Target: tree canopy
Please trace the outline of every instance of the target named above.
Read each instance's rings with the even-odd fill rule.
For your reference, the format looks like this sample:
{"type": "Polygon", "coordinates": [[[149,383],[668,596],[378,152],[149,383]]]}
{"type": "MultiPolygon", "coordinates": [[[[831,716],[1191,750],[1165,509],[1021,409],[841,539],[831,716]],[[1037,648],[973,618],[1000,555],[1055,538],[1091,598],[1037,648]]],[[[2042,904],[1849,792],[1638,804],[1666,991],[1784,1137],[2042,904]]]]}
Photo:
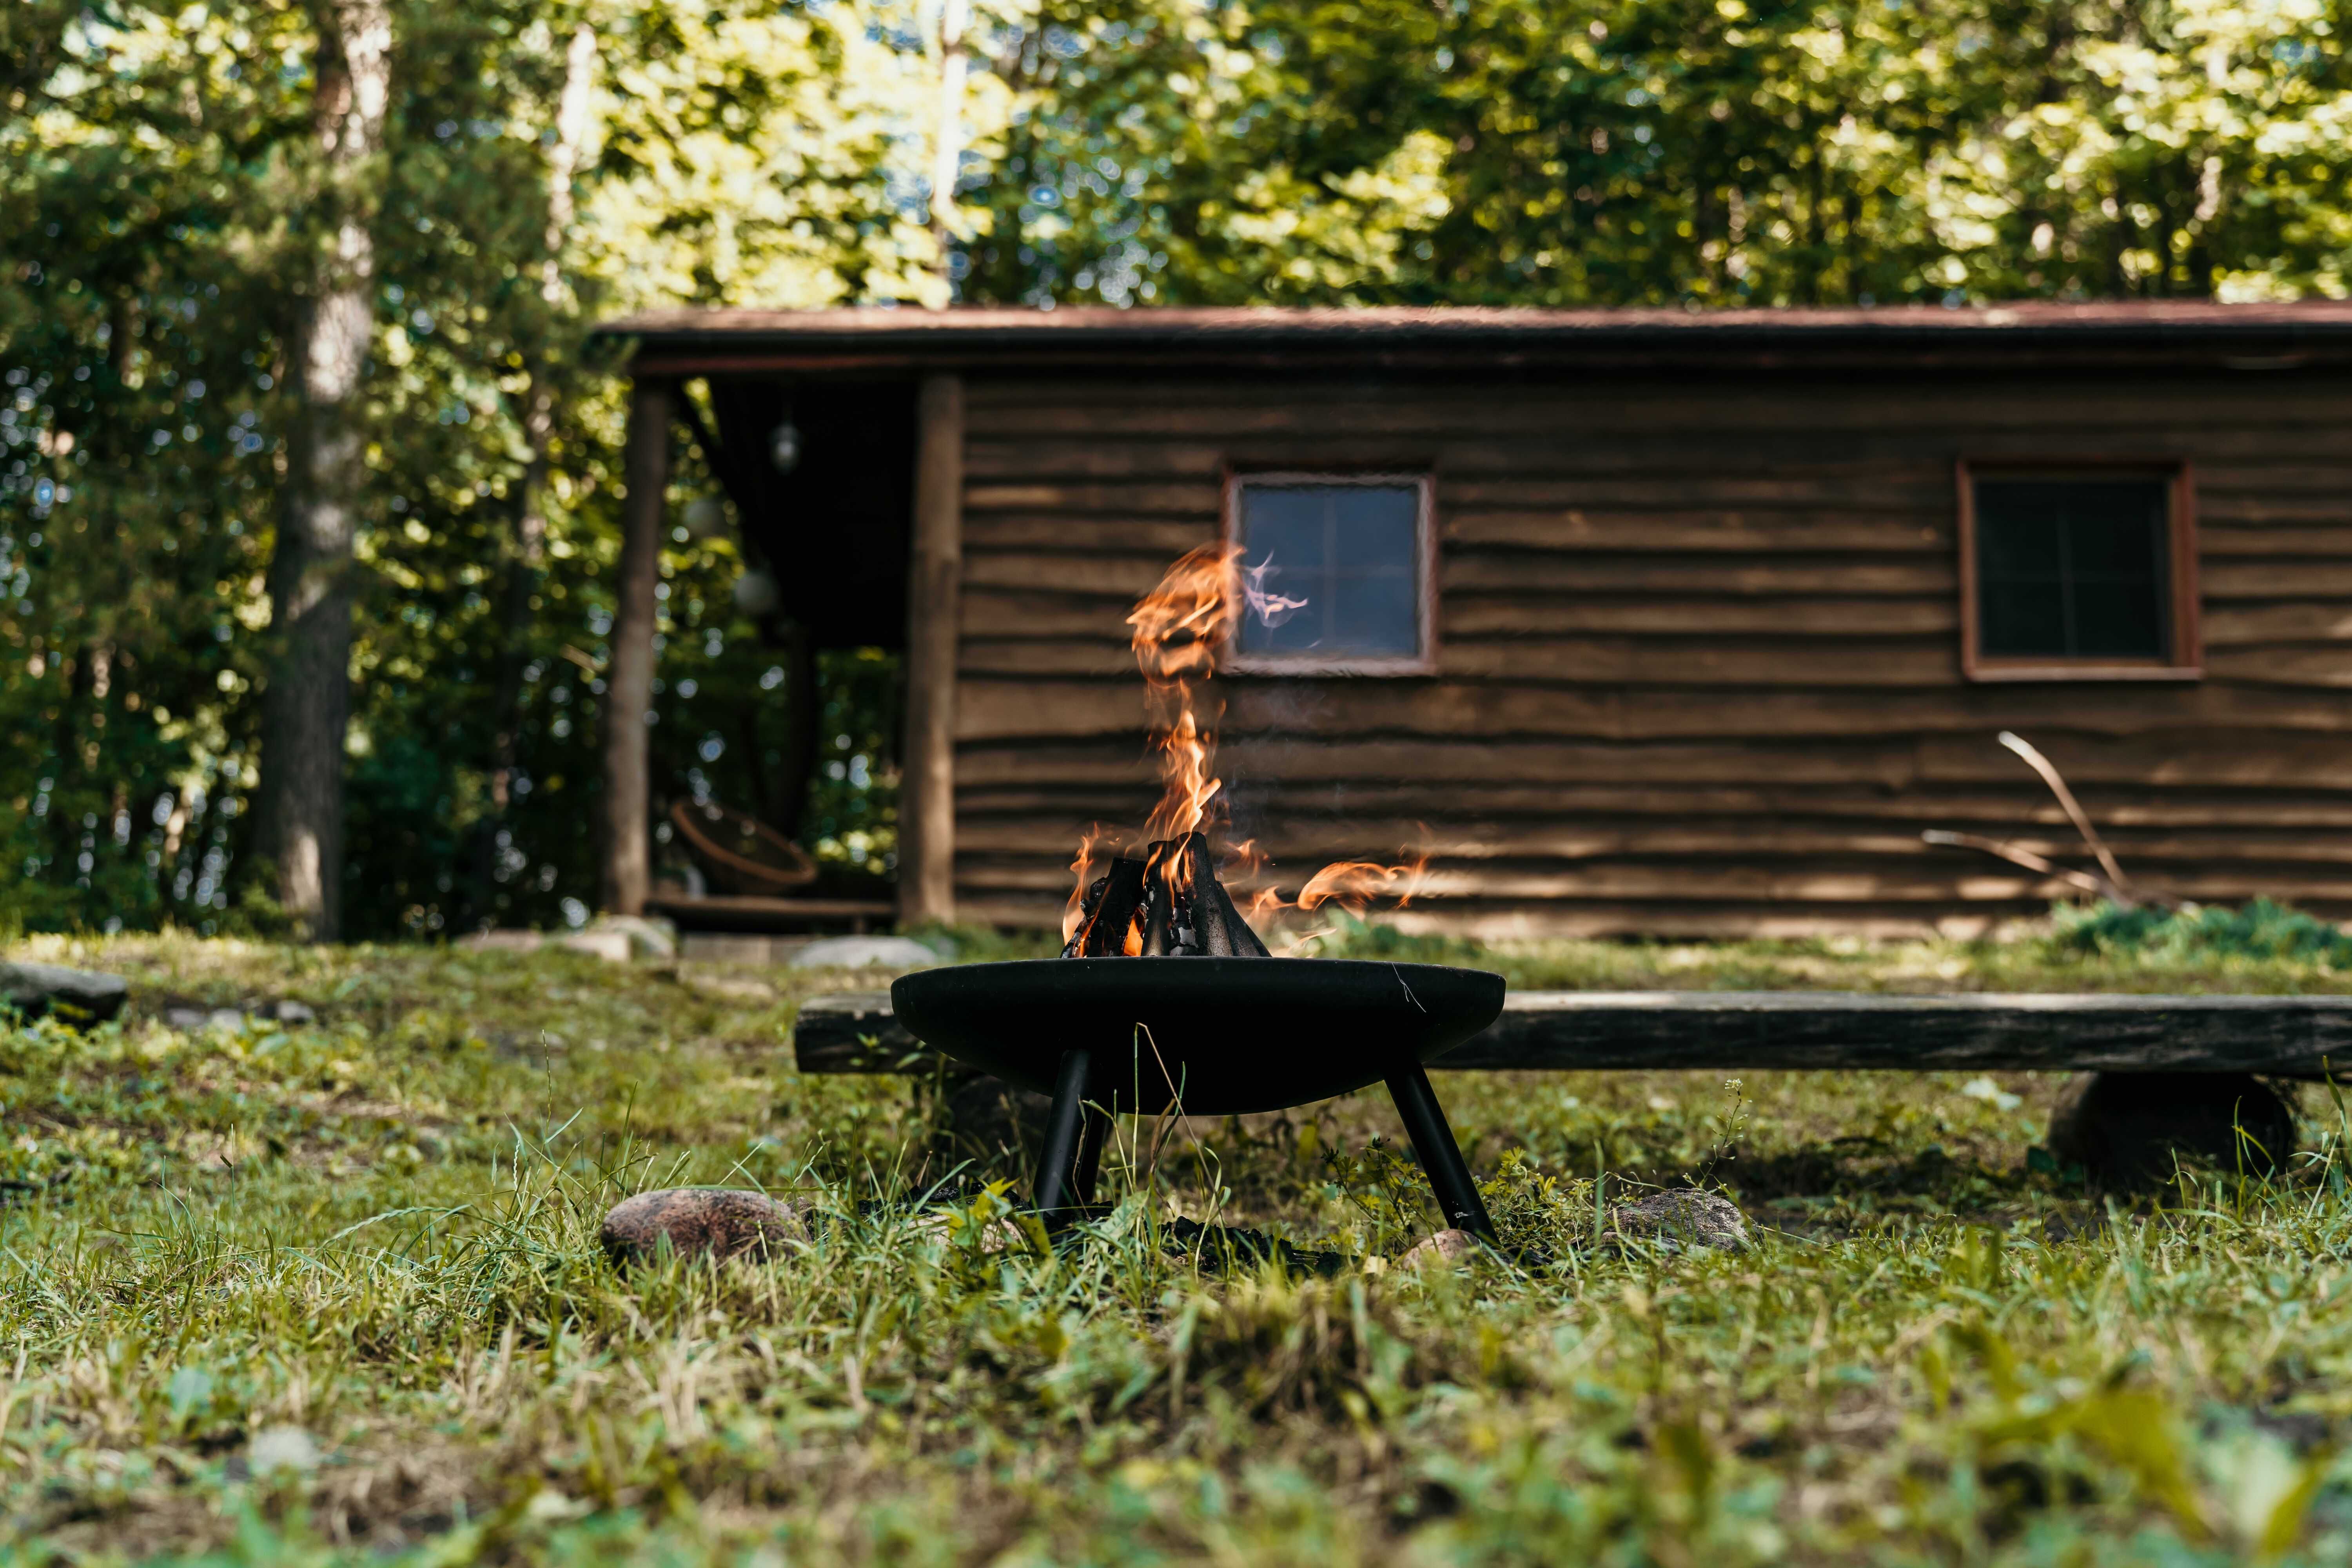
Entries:
{"type": "MultiPolygon", "coordinates": [[[[962,43],[971,71],[950,110],[937,4],[499,0],[461,7],[394,3],[383,143],[348,178],[320,151],[321,9],[269,0],[177,6],[28,0],[0,12],[0,920],[37,927],[268,924],[274,910],[245,866],[274,626],[267,572],[289,510],[289,342],[350,211],[373,245],[352,665],[346,934],[385,937],[576,917],[595,895],[587,835],[615,531],[621,402],[589,327],[653,304],[1238,303],[1794,304],[2141,296],[2282,297],[2347,292],[2352,94],[2341,0],[1644,0],[1544,6],[1510,0],[1121,0],[978,5],[962,43]],[[933,210],[943,135],[956,189],[933,210]]],[[[732,594],[741,563],[723,530],[688,526],[688,502],[717,491],[687,452],[673,486],[678,524],[665,555],[657,787],[746,797],[772,742],[739,715],[783,677],[732,594]]],[[[812,846],[844,878],[887,867],[891,731],[888,660],[841,656],[803,700],[826,704],[812,846]]]]}

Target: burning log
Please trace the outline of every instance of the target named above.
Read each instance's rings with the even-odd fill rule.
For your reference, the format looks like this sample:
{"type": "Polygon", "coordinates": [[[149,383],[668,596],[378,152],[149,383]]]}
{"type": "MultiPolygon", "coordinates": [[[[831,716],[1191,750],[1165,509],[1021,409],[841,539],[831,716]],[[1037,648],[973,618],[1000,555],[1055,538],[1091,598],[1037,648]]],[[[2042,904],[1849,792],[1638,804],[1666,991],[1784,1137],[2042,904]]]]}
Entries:
{"type": "Polygon", "coordinates": [[[1180,838],[1151,843],[1143,860],[1119,857],[1083,894],[1078,925],[1063,950],[1063,957],[1168,956],[1270,956],[1269,951],[1244,920],[1216,877],[1206,836],[1193,832],[1180,838]]]}
{"type": "Polygon", "coordinates": [[[1146,898],[1145,862],[1123,857],[1113,858],[1106,874],[1084,889],[1078,922],[1062,951],[1061,957],[1142,956],[1142,907],[1146,898]]]}

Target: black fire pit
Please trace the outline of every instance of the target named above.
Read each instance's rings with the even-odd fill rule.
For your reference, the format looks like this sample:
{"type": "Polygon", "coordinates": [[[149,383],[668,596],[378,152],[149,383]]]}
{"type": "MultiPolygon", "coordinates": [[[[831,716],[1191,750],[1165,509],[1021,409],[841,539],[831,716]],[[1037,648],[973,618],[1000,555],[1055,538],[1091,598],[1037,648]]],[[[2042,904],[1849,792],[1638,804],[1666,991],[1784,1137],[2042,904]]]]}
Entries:
{"type": "Polygon", "coordinates": [[[955,966],[906,975],[891,986],[895,1016],[918,1038],[961,1062],[1054,1098],[1035,1196],[1051,1229],[1063,1226],[1090,1204],[1110,1113],[1158,1114],[1174,1105],[1208,1117],[1284,1109],[1386,1082],[1448,1225],[1492,1237],[1492,1225],[1422,1066],[1485,1029],[1500,1015],[1506,986],[1499,974],[1439,965],[1265,957],[1076,958],[955,966]]]}

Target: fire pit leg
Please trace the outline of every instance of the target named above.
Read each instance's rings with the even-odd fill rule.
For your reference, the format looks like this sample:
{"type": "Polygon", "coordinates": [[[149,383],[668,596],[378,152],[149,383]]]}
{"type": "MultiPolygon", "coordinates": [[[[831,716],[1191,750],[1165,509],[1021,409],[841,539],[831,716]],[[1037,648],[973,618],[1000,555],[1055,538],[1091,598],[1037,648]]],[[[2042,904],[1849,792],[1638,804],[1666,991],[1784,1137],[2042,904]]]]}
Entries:
{"type": "Polygon", "coordinates": [[[1102,1153],[1112,1124],[1108,1113],[1089,1100],[1082,1106],[1080,1127],[1071,1180],[1072,1196],[1077,1205],[1089,1205],[1094,1202],[1102,1153]]]}
{"type": "MultiPolygon", "coordinates": [[[[1061,1058],[1036,1182],[1035,1205],[1051,1231],[1066,1226],[1090,1194],[1078,1189],[1091,1187],[1091,1161],[1081,1177],[1082,1127],[1092,1119],[1082,1100],[1091,1056],[1085,1049],[1066,1050],[1061,1058]]],[[[1098,1158],[1098,1136],[1093,1140],[1098,1158]]]]}
{"type": "Polygon", "coordinates": [[[1386,1083],[1448,1226],[1493,1240],[1494,1226],[1422,1065],[1413,1061],[1388,1077],[1386,1083]]]}

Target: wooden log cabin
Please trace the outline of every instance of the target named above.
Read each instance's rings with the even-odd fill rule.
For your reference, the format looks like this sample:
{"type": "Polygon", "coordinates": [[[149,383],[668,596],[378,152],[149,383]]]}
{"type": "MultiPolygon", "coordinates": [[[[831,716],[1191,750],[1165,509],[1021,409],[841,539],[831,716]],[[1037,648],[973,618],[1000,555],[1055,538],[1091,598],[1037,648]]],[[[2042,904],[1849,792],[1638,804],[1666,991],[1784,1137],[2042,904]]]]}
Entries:
{"type": "MultiPolygon", "coordinates": [[[[839,639],[904,647],[908,704],[898,897],[900,920],[1048,925],[1060,918],[1074,842],[1089,823],[1139,825],[1155,791],[1125,616],[1178,553],[1229,538],[1310,607],[1245,633],[1221,676],[1223,780],[1237,831],[1260,842],[1292,884],[1328,860],[1427,847],[1430,892],[1401,921],[1488,935],[1972,932],[2046,908],[2063,882],[1921,837],[1927,828],[1976,834],[2081,866],[2081,845],[2046,786],[1995,738],[2015,730],[2055,762],[2136,882],[2200,901],[2266,895],[2352,917],[2352,304],[2144,303],[1843,310],[681,310],[622,321],[635,390],[613,700],[650,701],[654,565],[679,383],[705,382],[730,487],[744,532],[782,567],[786,605],[839,639]],[[787,482],[742,458],[787,406],[812,461],[787,482]]],[[[646,896],[643,727],[619,724],[608,742],[608,903],[630,910],[646,896]]]]}

